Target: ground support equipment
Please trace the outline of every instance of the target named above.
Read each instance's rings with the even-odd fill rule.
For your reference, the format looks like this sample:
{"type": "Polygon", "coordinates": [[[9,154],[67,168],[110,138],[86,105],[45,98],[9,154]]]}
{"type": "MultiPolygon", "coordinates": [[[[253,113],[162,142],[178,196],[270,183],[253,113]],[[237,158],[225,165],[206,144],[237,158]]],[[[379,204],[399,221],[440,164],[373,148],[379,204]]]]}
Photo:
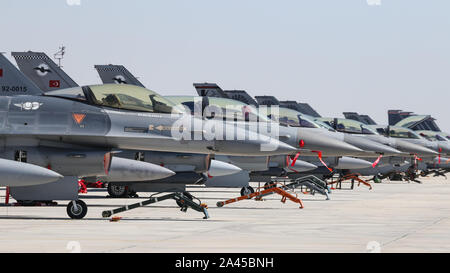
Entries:
{"type": "Polygon", "coordinates": [[[174,199],[180,206],[181,203],[181,211],[186,212],[189,207],[199,212],[204,213],[204,219],[208,219],[209,217],[206,205],[201,203],[200,200],[194,197],[185,191],[184,193],[178,192],[167,194],[166,195],[156,196],[162,193],[157,193],[150,196],[148,200],[130,205],[125,206],[112,210],[103,211],[102,216],[105,218],[111,217],[113,215],[141,207],[159,202],[170,199],[174,199]],[[197,199],[199,201],[197,202],[194,201],[193,198],[197,199]]]}
{"type": "Polygon", "coordinates": [[[279,187],[276,186],[276,184],[272,184],[274,185],[268,187],[264,190],[255,192],[248,195],[238,197],[238,198],[231,199],[221,202],[217,202],[217,206],[220,207],[233,203],[254,198],[258,200],[260,200],[265,196],[273,194],[278,194],[282,196],[281,202],[284,203],[289,199],[291,201],[300,204],[300,209],[304,208],[302,201],[298,198],[287,192],[279,187]]]}
{"type": "Polygon", "coordinates": [[[370,188],[368,189],[372,191],[372,187],[370,183],[359,178],[360,174],[348,174],[346,175],[340,176],[337,180],[333,180],[327,184],[330,185],[337,184],[337,188],[340,189],[342,189],[342,182],[349,180],[351,180],[351,188],[353,191],[354,187],[355,179],[358,183],[358,185],[359,187],[361,183],[362,184],[370,188]]]}

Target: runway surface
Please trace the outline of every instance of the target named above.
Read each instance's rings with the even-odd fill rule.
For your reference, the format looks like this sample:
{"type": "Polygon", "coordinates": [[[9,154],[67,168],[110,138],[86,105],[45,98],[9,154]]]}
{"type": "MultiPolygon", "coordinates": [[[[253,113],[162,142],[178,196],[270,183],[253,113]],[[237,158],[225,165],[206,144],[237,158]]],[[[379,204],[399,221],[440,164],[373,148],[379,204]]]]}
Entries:
{"type": "MultiPolygon", "coordinates": [[[[442,178],[422,178],[423,184],[385,181],[381,184],[373,184],[373,191],[361,185],[353,190],[334,190],[329,201],[319,194],[314,196],[299,194],[305,205],[305,209],[299,209],[297,204],[287,201],[284,205],[280,201],[281,197],[274,195],[262,201],[247,200],[220,208],[216,208],[216,202],[239,196],[238,190],[234,189],[191,187],[190,192],[209,205],[210,220],[203,220],[201,213],[191,210],[186,213],[181,212],[172,199],[167,201],[119,214],[123,219],[117,223],[101,217],[101,211],[145,200],[149,193],[142,193],[140,199],[110,199],[105,190],[92,190],[81,198],[90,206],[85,220],[69,220],[66,214],[66,201],[55,207],[0,207],[0,252],[110,252],[374,252],[450,252],[450,182],[442,178]]],[[[0,202],[4,202],[5,190],[0,188],[0,202]]]]}

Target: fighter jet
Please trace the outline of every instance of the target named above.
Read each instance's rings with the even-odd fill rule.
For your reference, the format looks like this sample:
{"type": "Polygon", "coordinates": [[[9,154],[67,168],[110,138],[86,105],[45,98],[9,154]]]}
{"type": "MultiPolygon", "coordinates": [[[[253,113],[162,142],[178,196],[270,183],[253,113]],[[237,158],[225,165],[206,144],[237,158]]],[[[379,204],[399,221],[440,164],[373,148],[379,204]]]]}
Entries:
{"type": "Polygon", "coordinates": [[[416,144],[412,142],[409,142],[407,138],[400,138],[393,137],[389,135],[383,135],[379,133],[380,126],[376,125],[367,125],[357,121],[339,118],[318,118],[317,120],[321,121],[329,125],[333,128],[338,131],[347,133],[352,134],[358,137],[363,137],[382,144],[390,146],[398,150],[411,155],[426,156],[436,156],[438,153],[426,147],[416,144]]]}
{"type": "MultiPolygon", "coordinates": [[[[22,172],[20,168],[9,175],[17,175],[17,180],[1,184],[11,187],[11,194],[17,200],[70,200],[67,211],[71,218],[82,218],[86,215],[87,207],[78,197],[78,177],[100,176],[115,172],[116,168],[136,171],[136,182],[141,177],[151,177],[158,180],[175,174],[168,169],[150,163],[124,159],[118,160],[113,156],[122,149],[131,150],[236,155],[248,156],[255,155],[273,155],[290,153],[297,150],[292,147],[277,140],[238,128],[233,128],[240,140],[220,140],[206,136],[203,122],[185,114],[169,101],[150,90],[130,85],[93,85],[52,91],[45,94],[17,70],[2,54],[0,60],[0,84],[2,92],[0,99],[0,115],[3,122],[0,126],[0,132],[4,148],[0,154],[0,158],[7,160],[9,167],[14,167],[15,161],[36,165],[36,178],[43,182],[42,175],[51,177],[55,182],[31,186],[29,181],[20,180],[22,172]],[[183,125],[199,122],[201,131],[199,140],[173,137],[171,131],[174,127],[184,132],[184,127],[175,126],[179,122],[183,125]],[[57,174],[43,172],[42,168],[49,168],[57,174]],[[123,161],[130,166],[123,167],[123,161]]],[[[216,126],[227,126],[217,122],[216,126]]]]}
{"type": "Polygon", "coordinates": [[[422,130],[424,131],[416,131],[420,136],[425,138],[429,140],[430,141],[437,142],[441,151],[441,153],[446,155],[450,155],[450,136],[446,133],[442,132],[428,131],[422,130]]]}
{"type": "Polygon", "coordinates": [[[414,115],[410,112],[403,112],[399,110],[388,110],[389,124],[391,125],[381,125],[377,124],[367,115],[360,115],[354,112],[348,112],[344,113],[344,117],[354,120],[361,121],[381,134],[387,136],[411,143],[417,144],[439,153],[437,157],[430,155],[426,156],[419,161],[418,168],[424,171],[431,166],[436,166],[435,162],[441,162],[442,155],[446,155],[449,150],[448,142],[445,141],[445,137],[436,137],[441,132],[437,131],[440,130],[435,121],[431,116],[424,116],[414,115]],[[411,127],[417,130],[426,128],[429,130],[419,131],[412,131],[411,127]]]}
{"type": "MultiPolygon", "coordinates": [[[[225,161],[238,166],[244,170],[241,174],[234,175],[233,178],[226,177],[210,179],[205,185],[210,186],[233,187],[243,187],[241,193],[247,193],[249,177],[248,172],[254,173],[259,172],[263,172],[268,175],[280,175],[287,172],[298,172],[309,171],[317,168],[316,165],[303,161],[297,158],[294,160],[288,159],[284,156],[273,156],[269,159],[261,158],[253,158],[250,160],[237,157],[227,157],[221,156],[220,160],[225,161]]],[[[311,154],[311,151],[320,151],[322,155],[328,155],[332,154],[345,155],[362,151],[352,146],[344,143],[335,139],[308,132],[300,132],[295,128],[286,128],[281,128],[281,139],[287,143],[293,145],[298,146],[302,154],[311,154]]],[[[186,106],[192,115],[198,115],[202,118],[213,118],[209,116],[202,115],[209,106],[218,106],[236,108],[234,109],[226,109],[232,119],[245,125],[249,124],[250,118],[255,118],[254,121],[272,123],[267,117],[256,117],[257,114],[249,107],[244,114],[242,109],[248,106],[233,100],[211,101],[216,98],[204,96],[198,98],[194,97],[167,96],[165,97],[177,104],[186,106]],[[248,115],[248,121],[242,114],[248,115]]],[[[142,84],[123,66],[113,65],[101,66],[97,64],[96,68],[100,76],[104,83],[112,83],[114,77],[119,76],[127,79],[128,82],[133,82],[138,85],[142,84]]],[[[210,90],[205,91],[204,84],[194,84],[197,90],[201,89],[204,95],[210,90]]],[[[370,165],[372,163],[361,160],[350,159],[354,163],[370,165]]],[[[215,119],[227,118],[221,116],[217,113],[211,113],[215,119]]],[[[342,161],[340,166],[349,161],[345,162],[342,161]]]]}
{"type": "Polygon", "coordinates": [[[404,127],[417,132],[420,136],[437,143],[439,152],[442,154],[449,154],[450,150],[449,142],[446,140],[450,140],[449,134],[441,131],[434,118],[430,115],[417,115],[410,112],[406,112],[399,110],[388,110],[388,116],[389,126],[404,127]]]}
{"type": "MultiPolygon", "coordinates": [[[[281,123],[286,125],[304,128],[306,130],[316,131],[333,137],[346,142],[363,150],[362,152],[354,155],[361,157],[379,157],[379,155],[389,156],[393,156],[401,154],[401,152],[391,147],[366,139],[359,138],[347,133],[338,132],[329,126],[314,119],[314,117],[306,115],[291,108],[283,107],[279,107],[279,111],[277,115],[273,115],[272,118],[281,123]]],[[[260,105],[274,105],[281,106],[281,103],[274,96],[268,96],[258,97],[257,95],[256,99],[260,105]]],[[[288,105],[285,101],[283,105],[288,105]]]]}
{"type": "MultiPolygon", "coordinates": [[[[316,122],[319,126],[332,131],[338,131],[344,133],[347,137],[349,141],[368,140],[384,145],[384,147],[389,147],[396,149],[397,154],[387,153],[377,159],[372,166],[368,168],[350,169],[351,174],[355,172],[365,175],[369,175],[383,173],[386,171],[393,171],[407,169],[411,166],[411,156],[415,156],[418,154],[425,155],[429,155],[434,152],[422,146],[395,139],[390,139],[383,136],[377,136],[379,133],[368,125],[364,126],[361,122],[346,120],[336,119],[336,124],[339,124],[339,128],[334,126],[335,119],[325,118],[320,117],[309,105],[305,112],[304,104],[300,105],[293,101],[278,102],[275,98],[269,96],[259,97],[259,103],[271,105],[276,105],[280,104],[293,111],[297,111],[302,113],[315,113],[315,117],[305,115],[298,117],[294,112],[291,114],[285,113],[283,117],[283,121],[292,123],[298,119],[298,124],[307,127],[316,122]],[[308,122],[308,117],[313,122],[308,122]]],[[[358,118],[363,120],[367,123],[374,124],[375,122],[367,116],[362,117],[358,116],[358,118]]],[[[356,142],[349,142],[357,146],[356,142]]],[[[283,112],[289,112],[287,109],[283,112]]],[[[369,159],[369,157],[363,159],[369,159]]]]}
{"type": "MultiPolygon", "coordinates": [[[[177,173],[173,176],[165,179],[153,180],[149,183],[144,183],[141,181],[133,184],[132,175],[126,177],[114,175],[110,173],[108,176],[94,177],[83,177],[84,182],[95,182],[99,180],[103,182],[108,182],[108,192],[111,197],[120,198],[135,195],[136,190],[157,192],[166,191],[184,191],[187,184],[202,184],[210,177],[214,177],[233,174],[242,170],[233,165],[213,159],[211,155],[197,154],[176,153],[154,152],[156,151],[149,152],[134,150],[127,150],[115,155],[117,157],[142,161],[164,166],[172,171],[177,173]]],[[[44,92],[49,92],[61,89],[44,83],[52,81],[58,81],[60,85],[72,88],[76,88],[80,86],[44,53],[28,51],[29,52],[13,52],[12,54],[22,72],[27,76],[44,92]],[[51,75],[43,75],[35,73],[32,68],[38,64],[44,66],[55,72],[51,75]]],[[[117,84],[122,84],[126,83],[124,75],[114,75],[115,79],[124,79],[117,84]]],[[[133,85],[144,86],[136,80],[133,85]]]]}
{"type": "MultiPolygon", "coordinates": [[[[368,140],[362,140],[347,134],[338,133],[330,127],[323,124],[319,124],[310,117],[294,110],[283,107],[278,107],[276,113],[270,113],[270,118],[275,121],[285,126],[290,127],[303,128],[300,130],[313,132],[316,134],[323,134],[328,136],[345,142],[361,149],[361,153],[354,153],[355,156],[372,156],[377,157],[381,154],[390,155],[398,155],[400,152],[390,147],[368,140]]],[[[271,96],[260,97],[256,97],[256,101],[252,98],[243,90],[237,91],[223,91],[215,84],[197,84],[196,86],[198,94],[208,94],[210,103],[214,103],[218,105],[232,104],[236,105],[239,109],[245,107],[251,110],[253,106],[280,106],[280,102],[271,96]],[[227,98],[231,98],[239,100],[239,102],[234,100],[227,100],[227,98]]],[[[308,107],[310,111],[316,115],[319,115],[310,107],[308,107]]]]}

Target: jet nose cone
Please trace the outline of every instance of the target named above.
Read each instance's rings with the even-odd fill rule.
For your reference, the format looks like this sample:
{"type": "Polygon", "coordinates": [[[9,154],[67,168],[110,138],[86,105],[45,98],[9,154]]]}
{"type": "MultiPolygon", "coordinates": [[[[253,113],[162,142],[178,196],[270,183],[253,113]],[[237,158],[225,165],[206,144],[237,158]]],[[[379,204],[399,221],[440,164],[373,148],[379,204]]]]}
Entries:
{"type": "Polygon", "coordinates": [[[230,175],[240,172],[242,169],[236,166],[222,161],[216,160],[211,160],[210,168],[209,169],[208,174],[213,177],[223,176],[230,175]]]}
{"type": "Polygon", "coordinates": [[[402,152],[389,146],[361,137],[354,136],[347,134],[346,134],[344,138],[346,142],[365,151],[378,153],[379,154],[383,154],[387,156],[393,156],[401,154],[402,152]]]}
{"type": "Polygon", "coordinates": [[[311,171],[317,169],[317,166],[313,164],[301,160],[297,160],[293,166],[291,165],[285,170],[290,171],[294,170],[297,172],[304,172],[311,171]]]}
{"type": "Polygon", "coordinates": [[[396,148],[401,151],[404,152],[412,154],[416,154],[420,156],[435,156],[439,154],[439,153],[427,148],[420,145],[408,142],[403,140],[397,139],[395,141],[396,148]]]}
{"type": "Polygon", "coordinates": [[[348,169],[346,170],[362,169],[372,167],[372,163],[363,159],[346,157],[343,157],[339,159],[338,164],[335,168],[338,169],[348,169]]]}
{"type": "Polygon", "coordinates": [[[298,141],[304,143],[302,148],[317,151],[321,151],[324,156],[337,156],[356,155],[364,151],[361,149],[332,137],[317,132],[313,132],[300,129],[298,133],[298,141]]]}

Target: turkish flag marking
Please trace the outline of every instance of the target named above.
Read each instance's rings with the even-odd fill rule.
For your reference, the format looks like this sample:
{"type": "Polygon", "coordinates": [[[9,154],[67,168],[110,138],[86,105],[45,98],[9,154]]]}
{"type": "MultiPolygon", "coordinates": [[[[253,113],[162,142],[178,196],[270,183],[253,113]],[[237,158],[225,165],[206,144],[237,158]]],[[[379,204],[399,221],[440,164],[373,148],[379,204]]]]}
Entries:
{"type": "Polygon", "coordinates": [[[0,77],[3,77],[3,69],[0,69],[0,77]]]}
{"type": "Polygon", "coordinates": [[[81,124],[85,118],[87,116],[84,114],[75,114],[75,113],[72,115],[74,120],[77,124],[81,124]]]}
{"type": "Polygon", "coordinates": [[[59,88],[60,86],[60,81],[58,80],[50,80],[49,83],[49,87],[52,88],[59,88]]]}

